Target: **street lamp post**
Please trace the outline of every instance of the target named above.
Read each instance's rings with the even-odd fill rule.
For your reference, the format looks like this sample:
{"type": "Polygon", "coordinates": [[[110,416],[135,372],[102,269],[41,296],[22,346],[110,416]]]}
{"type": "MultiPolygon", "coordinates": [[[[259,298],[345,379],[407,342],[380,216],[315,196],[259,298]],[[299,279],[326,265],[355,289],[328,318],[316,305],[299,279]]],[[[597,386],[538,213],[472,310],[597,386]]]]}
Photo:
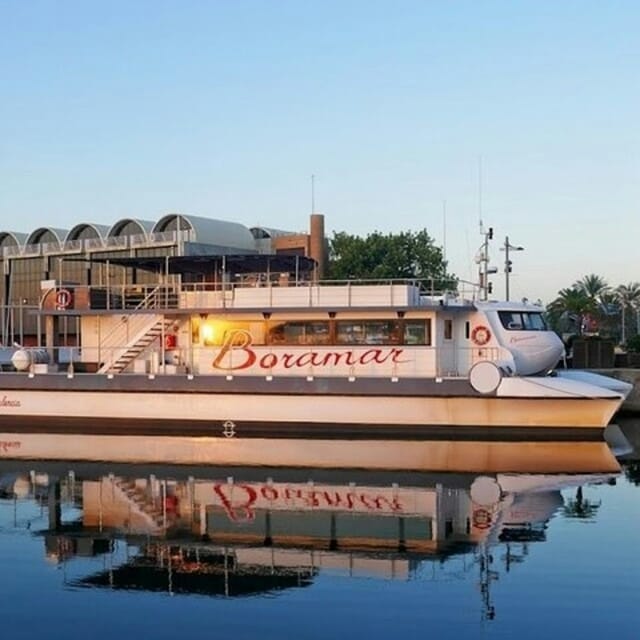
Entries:
{"type": "Polygon", "coordinates": [[[504,269],[505,273],[505,297],[508,302],[510,298],[509,278],[512,268],[512,263],[509,257],[509,251],[523,251],[525,247],[519,246],[515,246],[510,244],[508,235],[506,236],[504,245],[502,249],[505,251],[505,265],[504,269]]]}

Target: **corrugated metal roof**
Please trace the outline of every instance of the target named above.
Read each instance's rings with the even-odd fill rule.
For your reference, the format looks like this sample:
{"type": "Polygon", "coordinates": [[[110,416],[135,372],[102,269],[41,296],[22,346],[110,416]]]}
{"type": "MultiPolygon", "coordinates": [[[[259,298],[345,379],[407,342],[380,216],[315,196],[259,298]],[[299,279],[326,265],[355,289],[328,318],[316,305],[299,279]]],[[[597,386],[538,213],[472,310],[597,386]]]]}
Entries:
{"type": "Polygon", "coordinates": [[[246,250],[256,250],[255,240],[249,229],[240,223],[225,221],[197,216],[173,213],[162,217],[153,228],[153,232],[161,232],[169,230],[189,230],[193,232],[192,241],[205,244],[220,245],[246,250]]]}

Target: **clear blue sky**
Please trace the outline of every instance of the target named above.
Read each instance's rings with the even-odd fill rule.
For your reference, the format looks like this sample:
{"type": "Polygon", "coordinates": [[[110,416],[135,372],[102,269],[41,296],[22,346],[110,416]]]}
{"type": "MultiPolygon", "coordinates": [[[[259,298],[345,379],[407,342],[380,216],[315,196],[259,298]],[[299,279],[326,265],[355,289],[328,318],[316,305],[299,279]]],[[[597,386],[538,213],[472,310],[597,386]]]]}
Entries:
{"type": "MultiPolygon", "coordinates": [[[[316,208],[325,214],[327,229],[361,234],[427,228],[440,244],[444,238],[443,200],[447,203],[446,247],[452,270],[463,279],[476,275],[471,261],[479,245],[479,157],[482,161],[483,220],[495,228],[494,264],[503,258],[497,247],[505,236],[527,248],[514,256],[513,297],[552,299],[557,291],[589,272],[599,273],[615,285],[640,279],[637,257],[640,231],[640,1],[404,1],[322,2],[265,0],[92,2],[0,0],[0,229],[29,232],[40,226],[70,227],[80,222],[111,224],[124,215],[154,220],[166,212],[180,212],[296,230],[306,229],[310,207],[310,174],[316,174],[316,208]]],[[[496,293],[503,293],[503,276],[496,278],[496,293]]]]}

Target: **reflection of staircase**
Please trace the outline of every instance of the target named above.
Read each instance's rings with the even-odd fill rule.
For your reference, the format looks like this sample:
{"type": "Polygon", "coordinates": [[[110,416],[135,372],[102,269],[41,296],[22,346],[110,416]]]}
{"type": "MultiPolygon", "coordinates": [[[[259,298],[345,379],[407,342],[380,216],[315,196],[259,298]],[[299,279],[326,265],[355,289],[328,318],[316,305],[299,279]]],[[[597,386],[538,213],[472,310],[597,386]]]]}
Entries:
{"type": "MultiPolygon", "coordinates": [[[[167,333],[174,321],[163,316],[153,316],[151,322],[148,321],[148,316],[137,316],[146,320],[142,328],[138,330],[133,338],[126,346],[111,348],[111,357],[99,368],[98,373],[121,373],[153,343],[157,340],[161,339],[162,335],[167,333]]],[[[136,316],[129,316],[129,325],[136,316]]],[[[109,346],[102,343],[101,348],[109,348],[109,346]]]]}
{"type": "Polygon", "coordinates": [[[136,485],[135,481],[115,476],[112,483],[126,496],[127,500],[141,518],[147,522],[149,526],[149,533],[162,533],[165,529],[165,517],[162,509],[154,504],[153,498],[149,495],[147,490],[136,485]]]}

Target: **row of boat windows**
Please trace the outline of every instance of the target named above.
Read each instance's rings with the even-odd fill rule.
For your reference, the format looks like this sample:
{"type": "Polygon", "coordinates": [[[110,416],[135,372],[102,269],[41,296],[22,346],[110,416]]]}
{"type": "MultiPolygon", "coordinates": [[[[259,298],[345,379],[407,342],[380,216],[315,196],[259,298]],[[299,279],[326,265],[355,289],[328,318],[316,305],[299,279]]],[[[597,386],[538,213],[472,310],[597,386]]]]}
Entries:
{"type": "Polygon", "coordinates": [[[431,333],[430,320],[408,321],[381,320],[375,321],[296,322],[279,323],[269,328],[269,343],[274,344],[314,344],[318,345],[329,344],[364,344],[381,345],[390,344],[427,345],[431,344],[431,333]]]}
{"type": "Polygon", "coordinates": [[[251,335],[252,344],[283,345],[431,345],[432,341],[431,319],[415,320],[367,320],[260,322],[235,322],[223,323],[202,321],[194,319],[193,342],[201,342],[207,346],[221,345],[233,335],[242,332],[251,335]]]}
{"type": "MultiPolygon", "coordinates": [[[[195,317],[192,321],[192,332],[193,342],[211,346],[222,345],[234,335],[237,341],[240,333],[251,336],[251,342],[256,345],[414,345],[428,346],[432,345],[432,328],[431,319],[411,320],[407,319],[387,320],[338,320],[237,322],[209,321],[195,317]]],[[[508,330],[547,331],[546,324],[541,313],[500,311],[499,316],[503,327],[508,330]]],[[[443,325],[443,336],[445,340],[453,340],[453,320],[446,318],[443,325]]],[[[471,324],[467,321],[464,335],[469,338],[471,324]]]]}

